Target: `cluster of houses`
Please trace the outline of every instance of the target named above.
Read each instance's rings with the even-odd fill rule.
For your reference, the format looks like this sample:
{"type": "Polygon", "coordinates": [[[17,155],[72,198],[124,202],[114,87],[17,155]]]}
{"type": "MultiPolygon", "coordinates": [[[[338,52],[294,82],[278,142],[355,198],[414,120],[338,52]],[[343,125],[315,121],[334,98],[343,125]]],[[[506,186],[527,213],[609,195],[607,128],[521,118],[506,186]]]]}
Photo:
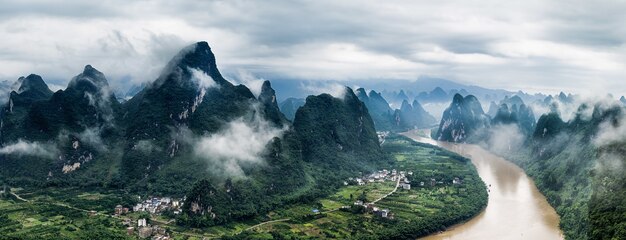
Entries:
{"type": "MultiPolygon", "coordinates": [[[[170,210],[175,214],[180,214],[184,200],[185,199],[173,199],[170,197],[152,197],[138,203],[132,209],[133,212],[147,212],[151,214],[161,214],[163,211],[170,210]]],[[[171,238],[164,228],[157,225],[150,225],[145,218],[139,219],[138,218],[136,226],[129,217],[128,218],[123,219],[123,225],[127,226],[127,234],[130,236],[136,234],[141,238],[150,238],[153,240],[168,240],[171,238]]],[[[121,205],[117,205],[114,210],[114,216],[121,216],[129,213],[130,209],[126,208],[121,205]]]]}
{"type": "MultiPolygon", "coordinates": [[[[413,176],[413,171],[398,171],[394,169],[390,171],[383,169],[384,170],[377,171],[361,178],[350,178],[344,182],[344,185],[354,184],[359,185],[364,185],[372,183],[389,181],[398,182],[398,188],[406,190],[411,190],[411,183],[407,176],[413,176]]],[[[354,206],[363,206],[371,213],[383,218],[394,219],[394,214],[387,209],[380,209],[372,203],[365,203],[360,200],[354,202],[354,206]]],[[[435,186],[438,184],[444,184],[443,179],[437,182],[434,178],[430,178],[430,186],[435,186]]],[[[455,177],[452,182],[453,185],[457,185],[462,184],[462,180],[457,177],[455,177]]],[[[425,182],[421,181],[419,184],[420,188],[425,186],[425,182]]],[[[350,208],[350,206],[344,206],[341,208],[350,208]]]]}
{"type": "MultiPolygon", "coordinates": [[[[394,215],[390,210],[386,209],[381,209],[377,207],[372,203],[364,203],[363,201],[359,200],[354,203],[355,206],[363,206],[369,212],[377,216],[384,218],[390,219],[394,219],[394,215]]],[[[341,208],[347,208],[347,206],[345,206],[341,208]]]]}
{"type": "Polygon", "coordinates": [[[137,204],[137,205],[133,207],[133,212],[144,212],[142,211],[148,212],[152,214],[158,214],[166,210],[172,210],[174,214],[180,214],[182,205],[183,205],[184,199],[173,199],[169,197],[157,198],[159,197],[153,197],[146,200],[137,204]]]}
{"type": "Polygon", "coordinates": [[[127,233],[130,237],[135,234],[135,229],[137,229],[137,234],[141,239],[150,238],[153,240],[167,240],[171,239],[170,235],[166,231],[165,229],[157,225],[149,225],[146,219],[142,218],[137,220],[137,227],[131,226],[130,218],[125,220],[124,225],[127,225],[127,233]]]}
{"type": "MultiPolygon", "coordinates": [[[[430,181],[430,186],[433,187],[439,184],[444,184],[444,183],[443,179],[439,181],[433,178],[431,178],[430,181]]],[[[455,177],[452,182],[453,185],[458,185],[462,184],[462,180],[461,180],[457,177],[455,177]]],[[[420,182],[420,186],[425,186],[425,182],[420,182]]]]}
{"type": "Polygon", "coordinates": [[[350,178],[344,182],[344,185],[349,185],[350,183],[354,183],[358,185],[364,185],[368,183],[391,181],[395,182],[398,181],[400,182],[400,187],[404,189],[410,189],[410,182],[406,176],[413,175],[413,172],[398,171],[394,169],[390,171],[384,169],[375,172],[364,177],[360,178],[350,178]]]}

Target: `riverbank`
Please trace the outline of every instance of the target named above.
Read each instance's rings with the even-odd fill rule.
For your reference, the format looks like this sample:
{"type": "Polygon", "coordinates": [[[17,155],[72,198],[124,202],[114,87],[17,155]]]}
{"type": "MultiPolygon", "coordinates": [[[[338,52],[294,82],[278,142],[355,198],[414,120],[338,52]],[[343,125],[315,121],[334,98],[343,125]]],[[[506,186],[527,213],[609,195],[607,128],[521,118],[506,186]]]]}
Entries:
{"type": "Polygon", "coordinates": [[[532,180],[516,165],[477,146],[468,144],[456,144],[439,142],[423,137],[424,134],[414,131],[403,134],[417,141],[436,145],[470,158],[477,169],[480,176],[489,187],[489,203],[484,212],[466,223],[451,228],[441,233],[430,236],[424,239],[509,239],[513,238],[532,239],[564,239],[559,226],[559,217],[543,195],[539,191],[532,180]]]}

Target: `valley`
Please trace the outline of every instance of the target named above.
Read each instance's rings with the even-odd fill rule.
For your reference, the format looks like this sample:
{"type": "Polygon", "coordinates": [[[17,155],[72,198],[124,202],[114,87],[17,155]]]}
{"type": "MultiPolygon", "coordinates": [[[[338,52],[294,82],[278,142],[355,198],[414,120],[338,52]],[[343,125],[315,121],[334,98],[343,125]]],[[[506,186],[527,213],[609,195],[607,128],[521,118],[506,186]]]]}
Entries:
{"type": "MultiPolygon", "coordinates": [[[[447,4],[429,4],[412,8],[384,3],[348,2],[326,8],[321,0],[299,5],[312,10],[301,12],[296,8],[256,6],[254,1],[200,1],[208,5],[161,3],[157,0],[107,14],[96,13],[128,4],[79,5],[60,11],[42,12],[48,1],[18,5],[27,13],[0,18],[6,38],[0,59],[0,83],[0,240],[45,239],[232,239],[564,239],[626,239],[626,115],[621,52],[614,49],[626,40],[616,39],[607,46],[576,49],[575,45],[596,46],[585,42],[601,41],[607,36],[585,40],[559,28],[543,33],[544,24],[577,28],[578,21],[528,23],[521,20],[522,29],[506,25],[551,8],[538,3],[528,14],[522,11],[492,18],[481,12],[463,16],[483,7],[456,8],[447,4]],[[100,26],[113,21],[83,21],[106,30],[84,26],[54,40],[55,32],[23,33],[59,22],[22,23],[48,14],[77,16],[59,18],[69,26],[93,17],[122,19],[131,15],[137,19],[184,11],[155,24],[142,23],[126,31],[100,26]],[[346,16],[352,13],[381,21],[391,12],[393,25],[383,25],[346,16]],[[430,25],[419,10],[442,5],[430,25]],[[315,19],[333,9],[341,10],[324,19],[315,19]],[[168,29],[184,32],[184,37],[168,34],[168,29]],[[168,10],[153,15],[163,4],[168,10]],[[78,39],[87,31],[90,39],[78,39]],[[157,26],[158,32],[142,31],[157,26]],[[125,37],[141,32],[146,36],[125,37]],[[559,36],[569,40],[557,44],[559,36]]],[[[584,34],[597,35],[588,29],[584,34]]]]}
{"type": "Polygon", "coordinates": [[[479,213],[487,203],[486,187],[469,160],[439,148],[416,143],[402,136],[389,135],[383,145],[384,151],[395,159],[391,164],[380,166],[381,170],[373,175],[366,174],[348,179],[330,195],[310,201],[286,205],[254,219],[199,229],[176,225],[172,214],[150,214],[146,212],[132,212],[120,216],[114,215],[115,205],[133,206],[136,198],[123,192],[113,191],[101,193],[91,193],[72,189],[52,188],[36,191],[17,189],[12,190],[29,202],[12,197],[2,198],[0,214],[10,225],[2,224],[7,237],[28,238],[36,236],[53,239],[57,237],[72,238],[79,236],[95,236],[124,239],[137,237],[136,233],[129,235],[125,221],[134,227],[138,219],[147,218],[149,225],[163,229],[166,234],[174,239],[222,238],[226,239],[271,238],[338,238],[389,239],[417,237],[439,231],[460,221],[468,220],[479,213]],[[356,179],[367,180],[360,185],[356,179]],[[378,214],[384,210],[386,215],[378,214]]]}

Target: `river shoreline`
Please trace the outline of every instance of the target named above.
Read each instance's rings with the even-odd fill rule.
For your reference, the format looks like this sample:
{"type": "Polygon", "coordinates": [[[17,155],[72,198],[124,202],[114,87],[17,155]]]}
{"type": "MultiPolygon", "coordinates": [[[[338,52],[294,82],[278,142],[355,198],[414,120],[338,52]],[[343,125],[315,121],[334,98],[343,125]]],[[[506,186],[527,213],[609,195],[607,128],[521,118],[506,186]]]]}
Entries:
{"type": "Polygon", "coordinates": [[[559,227],[559,217],[554,209],[547,201],[545,197],[536,187],[533,180],[527,176],[523,169],[512,162],[489,152],[476,145],[466,144],[456,144],[444,142],[439,142],[419,135],[419,130],[400,133],[416,141],[441,147],[469,158],[477,169],[481,178],[487,186],[489,193],[489,198],[487,207],[474,217],[466,222],[454,225],[442,232],[437,233],[421,238],[428,240],[451,239],[563,239],[563,234],[559,227]]]}

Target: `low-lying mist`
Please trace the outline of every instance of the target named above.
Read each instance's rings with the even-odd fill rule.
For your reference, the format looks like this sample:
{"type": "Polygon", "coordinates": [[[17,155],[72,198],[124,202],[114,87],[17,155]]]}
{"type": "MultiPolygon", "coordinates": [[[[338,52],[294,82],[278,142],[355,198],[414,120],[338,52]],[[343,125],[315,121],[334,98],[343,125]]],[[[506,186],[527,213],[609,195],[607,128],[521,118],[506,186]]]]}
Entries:
{"type": "Polygon", "coordinates": [[[178,129],[178,138],[191,147],[193,156],[208,163],[208,171],[215,176],[238,178],[245,178],[246,176],[244,169],[251,167],[265,165],[263,158],[266,146],[274,137],[281,137],[286,128],[279,128],[275,127],[261,116],[258,104],[253,104],[249,112],[246,116],[240,117],[226,124],[222,129],[215,133],[199,136],[195,135],[187,128],[178,129]]]}

